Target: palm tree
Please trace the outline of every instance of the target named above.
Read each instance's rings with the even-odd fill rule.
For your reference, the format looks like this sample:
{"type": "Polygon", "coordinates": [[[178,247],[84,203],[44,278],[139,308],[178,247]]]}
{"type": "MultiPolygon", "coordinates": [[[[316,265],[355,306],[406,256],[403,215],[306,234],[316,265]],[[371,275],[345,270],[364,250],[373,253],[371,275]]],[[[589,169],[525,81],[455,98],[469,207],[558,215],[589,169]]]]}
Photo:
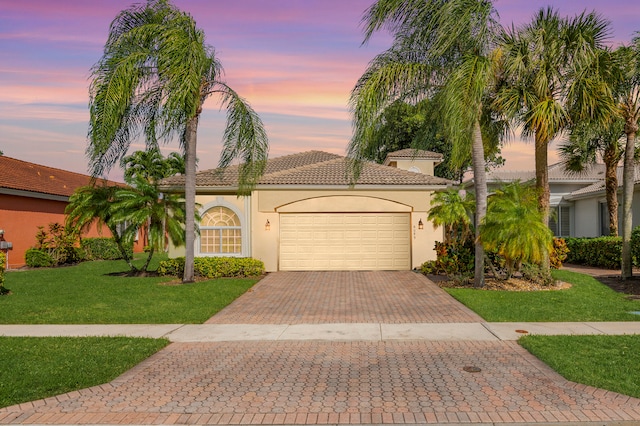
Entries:
{"type": "Polygon", "coordinates": [[[192,282],[194,278],[195,203],[196,146],[198,122],[206,99],[215,94],[219,96],[222,107],[227,109],[227,124],[223,137],[223,148],[219,166],[224,168],[237,158],[241,161],[239,195],[247,194],[264,170],[268,149],[268,141],[262,122],[250,106],[222,80],[222,68],[212,47],[206,44],[203,31],[197,27],[192,17],[176,8],[166,0],[149,0],[146,4],[135,5],[121,12],[112,22],[102,58],[93,68],[90,89],[90,118],[88,154],[92,173],[97,176],[106,172],[126,154],[133,140],[144,136],[148,147],[154,147],[157,140],[166,141],[177,135],[185,154],[185,191],[186,213],[185,234],[186,258],[183,282],[192,282]]]}
{"type": "Polygon", "coordinates": [[[176,247],[184,243],[185,236],[182,224],[185,219],[185,209],[184,200],[176,194],[161,194],[157,182],[150,182],[142,176],[138,174],[127,181],[132,187],[121,188],[116,191],[112,205],[113,217],[115,221],[127,224],[126,233],[134,234],[138,231],[144,229],[147,235],[147,241],[149,248],[148,256],[144,265],[140,270],[145,274],[155,251],[164,248],[165,232],[176,247]]]}
{"type": "Polygon", "coordinates": [[[605,167],[605,188],[609,222],[609,235],[618,236],[618,180],[617,171],[618,165],[624,151],[621,138],[624,133],[624,120],[615,120],[604,126],[595,126],[588,123],[580,123],[572,129],[568,141],[559,147],[559,153],[564,163],[565,169],[571,172],[580,173],[597,163],[599,156],[603,160],[605,167]]]}
{"type": "Polygon", "coordinates": [[[154,183],[166,177],[169,177],[179,173],[183,174],[185,171],[185,164],[184,157],[174,152],[169,154],[167,158],[163,157],[158,147],[154,147],[146,151],[137,151],[132,154],[121,159],[120,164],[124,171],[124,179],[128,183],[137,176],[143,178],[150,183],[154,183]]]}
{"type": "Polygon", "coordinates": [[[608,35],[608,23],[595,13],[582,14],[572,19],[561,18],[552,8],[539,10],[532,22],[518,29],[513,28],[503,33],[501,43],[504,81],[494,104],[507,117],[522,127],[524,137],[534,136],[536,181],[539,197],[538,203],[544,223],[548,223],[550,193],[549,188],[547,151],[549,142],[575,122],[585,119],[604,124],[613,108],[607,84],[594,71],[598,56],[608,35]]]}
{"type": "Polygon", "coordinates": [[[135,232],[131,229],[127,230],[124,225],[124,221],[115,218],[113,205],[117,192],[121,187],[94,184],[78,188],[71,196],[65,210],[66,218],[66,226],[76,234],[83,232],[96,223],[99,230],[103,224],[107,226],[123,258],[130,268],[131,272],[139,271],[133,264],[130,250],[135,232]]]}
{"type": "Polygon", "coordinates": [[[620,77],[615,87],[615,95],[618,102],[618,112],[624,121],[624,131],[626,139],[623,175],[623,220],[622,233],[623,240],[621,266],[621,275],[623,280],[632,277],[632,260],[630,243],[632,231],[632,207],[635,182],[635,164],[634,157],[637,141],[638,126],[640,119],[640,37],[635,37],[631,46],[622,46],[616,50],[616,54],[620,68],[620,77]]]}
{"type": "Polygon", "coordinates": [[[458,229],[462,231],[461,240],[466,239],[467,235],[471,233],[471,217],[475,205],[475,201],[472,193],[468,192],[463,196],[458,188],[452,188],[445,191],[436,192],[431,201],[431,208],[428,214],[428,219],[432,222],[434,226],[444,226],[444,231],[445,243],[449,243],[458,229]]]}
{"type": "Polygon", "coordinates": [[[537,196],[535,188],[522,185],[517,181],[501,188],[489,197],[488,212],[483,223],[480,228],[480,237],[488,250],[494,250],[506,260],[507,278],[510,278],[520,263],[525,262],[541,263],[548,258],[549,253],[553,246],[553,234],[549,228],[541,219],[542,214],[537,207],[537,196]]]}
{"type": "MultiPolygon", "coordinates": [[[[379,116],[386,107],[395,101],[402,100],[415,103],[424,98],[438,96],[446,136],[453,146],[453,157],[460,165],[471,156],[476,198],[476,223],[481,223],[486,213],[487,192],[483,136],[481,125],[486,111],[484,107],[493,82],[495,62],[492,53],[498,26],[492,2],[481,0],[416,1],[379,0],[365,12],[363,20],[365,27],[365,42],[378,30],[384,27],[391,31],[394,37],[394,44],[389,50],[377,56],[371,63],[352,91],[350,103],[354,119],[354,134],[348,148],[349,157],[354,160],[354,176],[358,176],[358,162],[363,159],[379,116]]],[[[478,238],[475,245],[475,286],[484,286],[484,250],[478,238]]]]}

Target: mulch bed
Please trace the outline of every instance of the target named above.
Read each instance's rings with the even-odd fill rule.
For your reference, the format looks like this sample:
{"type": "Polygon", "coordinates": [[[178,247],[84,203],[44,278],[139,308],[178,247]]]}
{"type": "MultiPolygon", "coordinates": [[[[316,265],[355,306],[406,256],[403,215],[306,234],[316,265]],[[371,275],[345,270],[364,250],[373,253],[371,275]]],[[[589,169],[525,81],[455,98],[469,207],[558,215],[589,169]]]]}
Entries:
{"type": "MultiPolygon", "coordinates": [[[[489,275],[485,279],[485,285],[481,290],[521,291],[546,291],[561,290],[570,288],[571,284],[559,281],[554,285],[548,286],[537,284],[517,277],[513,277],[508,280],[498,280],[489,275]]],[[[452,280],[445,275],[427,275],[428,278],[442,288],[474,288],[474,284],[472,280],[463,281],[459,280],[452,280]]]]}
{"type": "Polygon", "coordinates": [[[626,294],[629,299],[635,299],[640,300],[640,276],[634,276],[628,279],[624,280],[621,279],[620,275],[611,275],[609,276],[595,276],[594,278],[606,285],[615,291],[621,293],[626,294]]]}

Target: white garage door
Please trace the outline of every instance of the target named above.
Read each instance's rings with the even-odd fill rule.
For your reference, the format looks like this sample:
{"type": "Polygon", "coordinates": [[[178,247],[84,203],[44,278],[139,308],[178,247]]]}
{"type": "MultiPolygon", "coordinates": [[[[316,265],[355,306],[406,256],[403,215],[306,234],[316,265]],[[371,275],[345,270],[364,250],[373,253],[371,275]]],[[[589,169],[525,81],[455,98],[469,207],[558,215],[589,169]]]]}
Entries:
{"type": "Polygon", "coordinates": [[[280,270],[410,270],[410,217],[408,213],[320,213],[316,214],[280,214],[280,270]]]}

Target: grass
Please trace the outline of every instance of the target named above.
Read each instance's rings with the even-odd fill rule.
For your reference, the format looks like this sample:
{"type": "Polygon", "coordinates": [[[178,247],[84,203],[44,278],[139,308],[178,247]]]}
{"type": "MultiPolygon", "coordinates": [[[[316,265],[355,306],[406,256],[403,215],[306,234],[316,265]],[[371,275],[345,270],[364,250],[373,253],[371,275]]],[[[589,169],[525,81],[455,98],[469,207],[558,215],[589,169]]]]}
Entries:
{"type": "Polygon", "coordinates": [[[561,270],[554,270],[553,274],[555,278],[572,284],[571,288],[566,290],[527,292],[493,291],[453,288],[445,290],[455,298],[476,312],[487,321],[494,322],[555,322],[612,321],[640,321],[640,316],[630,314],[631,311],[640,311],[640,301],[626,299],[624,295],[616,292],[589,276],[573,272],[561,270]]]}
{"type": "MultiPolygon", "coordinates": [[[[172,279],[168,277],[129,277],[121,275],[129,269],[123,261],[93,261],[67,267],[38,269],[7,272],[5,286],[13,292],[10,296],[0,296],[0,324],[101,324],[118,323],[122,324],[141,323],[155,324],[178,323],[202,323],[226,306],[256,283],[258,279],[218,279],[183,285],[166,284],[172,279]]],[[[157,267],[158,257],[153,260],[157,267]]]]}
{"type": "Polygon", "coordinates": [[[518,341],[521,345],[568,380],[640,398],[640,348],[640,337],[631,335],[624,336],[524,336],[518,341]]]}
{"type": "Polygon", "coordinates": [[[0,370],[0,407],[7,406],[60,394],[109,382],[168,344],[165,339],[151,339],[118,337],[62,338],[32,338],[0,337],[0,359],[2,363],[0,370]]]}

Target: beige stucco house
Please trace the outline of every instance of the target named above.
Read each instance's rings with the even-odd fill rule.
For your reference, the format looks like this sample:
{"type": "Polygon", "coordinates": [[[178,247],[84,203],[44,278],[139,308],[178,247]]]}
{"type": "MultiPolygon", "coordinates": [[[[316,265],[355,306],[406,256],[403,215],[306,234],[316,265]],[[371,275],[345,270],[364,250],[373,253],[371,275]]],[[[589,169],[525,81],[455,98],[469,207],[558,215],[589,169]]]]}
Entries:
{"type": "MultiPolygon", "coordinates": [[[[238,197],[238,166],[199,172],[196,178],[196,201],[200,207],[200,234],[196,239],[195,256],[227,256],[252,257],[263,261],[267,271],[330,270],[410,270],[435,257],[434,243],[442,238],[442,229],[434,229],[427,219],[432,193],[447,187],[452,182],[433,176],[433,166],[442,160],[441,154],[424,151],[404,150],[390,154],[384,165],[366,162],[357,183],[350,185],[347,162],[343,156],[319,151],[311,151],[269,159],[264,174],[249,196],[238,197]]],[[[184,176],[176,176],[163,181],[163,191],[182,191],[184,176]]],[[[184,255],[184,247],[171,247],[169,255],[173,257],[184,255]]]]}

